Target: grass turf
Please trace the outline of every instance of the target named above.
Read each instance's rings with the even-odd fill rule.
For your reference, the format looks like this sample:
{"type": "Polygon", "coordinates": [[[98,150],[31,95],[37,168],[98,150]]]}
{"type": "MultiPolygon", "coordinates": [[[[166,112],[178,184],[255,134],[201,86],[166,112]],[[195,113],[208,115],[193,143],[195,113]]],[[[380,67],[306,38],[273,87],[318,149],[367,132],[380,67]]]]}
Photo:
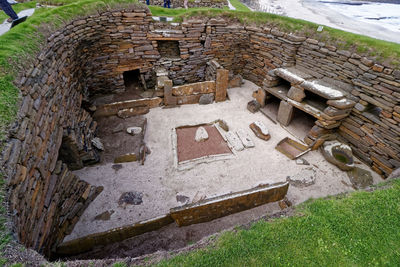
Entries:
{"type": "Polygon", "coordinates": [[[240,0],[230,0],[230,2],[236,9],[236,11],[251,11],[247,6],[240,2],[240,0]]]}
{"type": "Polygon", "coordinates": [[[296,216],[276,219],[270,222],[260,221],[251,226],[250,230],[239,230],[227,232],[217,239],[214,245],[208,248],[177,256],[169,260],[161,262],[158,266],[372,266],[398,266],[400,262],[400,181],[396,180],[389,188],[372,192],[356,192],[344,197],[335,197],[310,201],[297,208],[296,216]]]}

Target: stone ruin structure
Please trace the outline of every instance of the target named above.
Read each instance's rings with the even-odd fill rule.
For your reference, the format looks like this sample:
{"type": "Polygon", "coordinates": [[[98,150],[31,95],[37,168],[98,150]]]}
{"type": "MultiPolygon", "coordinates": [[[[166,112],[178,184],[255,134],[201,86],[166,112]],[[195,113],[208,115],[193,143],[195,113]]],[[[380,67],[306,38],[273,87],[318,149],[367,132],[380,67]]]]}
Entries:
{"type": "Polygon", "coordinates": [[[261,104],[267,104],[272,95],[280,99],[278,119],[282,124],[289,124],[293,108],[301,109],[315,117],[315,124],[305,141],[310,144],[326,132],[336,132],[341,139],[349,143],[355,155],[382,176],[387,176],[400,165],[400,71],[317,40],[285,33],[275,29],[242,25],[223,18],[190,18],[181,23],[161,23],[153,20],[150,12],[145,7],[138,7],[134,10],[110,11],[73,21],[50,36],[31,69],[22,74],[18,83],[22,96],[17,122],[12,127],[8,144],[2,156],[8,179],[9,203],[16,234],[21,243],[48,256],[54,252],[65,236],[69,234],[87,206],[102,191],[101,187],[92,186],[75,175],[70,171],[98,161],[98,149],[93,145],[97,124],[94,117],[127,112],[142,114],[159,105],[180,105],[199,102],[202,95],[211,94],[218,101],[225,101],[228,82],[235,83],[238,74],[260,86],[260,90],[265,93],[261,104]],[[136,70],[137,79],[155,89],[152,97],[139,101],[135,100],[112,104],[99,105],[95,112],[87,108],[96,95],[121,92],[125,90],[124,74],[136,70]],[[198,86],[187,86],[195,82],[198,86]]]}

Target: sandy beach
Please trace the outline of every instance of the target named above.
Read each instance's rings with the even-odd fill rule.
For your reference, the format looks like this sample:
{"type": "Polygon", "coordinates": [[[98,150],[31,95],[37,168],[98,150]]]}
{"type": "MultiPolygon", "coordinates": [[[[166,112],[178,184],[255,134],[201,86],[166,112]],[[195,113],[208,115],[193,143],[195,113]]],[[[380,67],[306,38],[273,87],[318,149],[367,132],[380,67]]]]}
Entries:
{"type": "MultiPolygon", "coordinates": [[[[373,20],[371,22],[366,22],[361,20],[359,15],[354,13],[354,10],[362,7],[368,11],[368,7],[372,12],[377,7],[373,5],[380,5],[381,9],[384,9],[386,4],[382,4],[374,3],[369,5],[357,6],[356,7],[338,3],[338,6],[336,7],[329,3],[325,3],[315,0],[260,0],[260,6],[255,9],[299,19],[310,21],[319,24],[355,33],[369,36],[375,38],[393,42],[400,43],[400,24],[397,30],[393,30],[384,24],[379,25],[379,19],[373,20]]],[[[400,9],[400,5],[392,5],[389,7],[395,7],[400,9]]]]}

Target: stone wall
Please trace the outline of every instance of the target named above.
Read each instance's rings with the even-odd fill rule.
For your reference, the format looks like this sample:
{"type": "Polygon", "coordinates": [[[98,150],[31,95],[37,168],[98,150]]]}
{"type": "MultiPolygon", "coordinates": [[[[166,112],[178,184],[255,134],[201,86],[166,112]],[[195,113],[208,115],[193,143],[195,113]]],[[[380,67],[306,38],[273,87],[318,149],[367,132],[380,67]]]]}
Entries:
{"type": "MultiPolygon", "coordinates": [[[[220,8],[227,7],[229,3],[225,0],[188,0],[187,3],[188,8],[203,7],[216,8],[220,8]]],[[[184,8],[184,0],[170,0],[170,7],[173,8],[184,8]]],[[[164,6],[164,0],[150,0],[149,3],[150,5],[159,6],[164,6]]],[[[141,0],[139,1],[145,4],[147,0],[141,0]]]]}
{"type": "Polygon", "coordinates": [[[341,88],[349,93],[348,97],[357,103],[350,115],[342,123],[338,132],[351,146],[355,155],[370,166],[378,173],[384,176],[389,175],[392,171],[400,166],[400,129],[399,125],[400,119],[400,108],[399,104],[400,96],[400,70],[381,65],[369,59],[347,51],[339,50],[335,47],[313,39],[307,39],[301,46],[296,56],[296,64],[305,69],[314,76],[336,84],[341,88]]]}
{"type": "MultiPolygon", "coordinates": [[[[66,146],[78,156],[77,167],[96,161],[96,151],[91,142],[95,134],[96,125],[89,114],[81,108],[83,100],[90,101],[90,97],[97,94],[124,91],[123,72],[138,68],[147,80],[154,79],[154,73],[157,69],[164,68],[174,86],[206,80],[207,61],[215,60],[226,70],[239,74],[261,86],[272,69],[294,66],[307,72],[315,77],[339,85],[357,103],[350,115],[341,124],[338,133],[351,144],[356,156],[371,165],[375,171],[385,176],[400,165],[400,144],[399,137],[400,107],[398,103],[400,92],[400,71],[376,63],[370,60],[315,40],[284,33],[267,27],[242,26],[220,18],[189,19],[180,24],[154,22],[147,8],[138,7],[134,10],[107,12],[74,21],[50,36],[32,68],[24,74],[19,82],[22,98],[17,122],[11,130],[9,144],[3,154],[9,185],[10,210],[13,215],[16,234],[22,243],[47,255],[71,230],[87,205],[101,190],[82,181],[68,170],[67,166],[58,160],[60,148],[66,146]],[[180,57],[175,59],[161,57],[157,47],[159,41],[178,41],[180,57]]],[[[220,72],[224,78],[228,74],[220,72]]]]}

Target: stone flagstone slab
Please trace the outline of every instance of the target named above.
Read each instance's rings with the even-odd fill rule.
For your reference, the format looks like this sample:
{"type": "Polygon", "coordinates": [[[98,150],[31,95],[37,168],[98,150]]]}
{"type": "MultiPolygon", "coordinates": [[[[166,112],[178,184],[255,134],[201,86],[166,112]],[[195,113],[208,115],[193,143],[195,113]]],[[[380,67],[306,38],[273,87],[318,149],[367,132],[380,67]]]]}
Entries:
{"type": "Polygon", "coordinates": [[[225,135],[226,138],[230,145],[237,151],[241,151],[245,148],[244,147],[241,141],[237,135],[232,131],[228,131],[225,135]]]}
{"type": "Polygon", "coordinates": [[[240,129],[236,132],[244,147],[246,148],[250,148],[255,147],[255,145],[250,136],[248,132],[243,129],[240,129]]]}

